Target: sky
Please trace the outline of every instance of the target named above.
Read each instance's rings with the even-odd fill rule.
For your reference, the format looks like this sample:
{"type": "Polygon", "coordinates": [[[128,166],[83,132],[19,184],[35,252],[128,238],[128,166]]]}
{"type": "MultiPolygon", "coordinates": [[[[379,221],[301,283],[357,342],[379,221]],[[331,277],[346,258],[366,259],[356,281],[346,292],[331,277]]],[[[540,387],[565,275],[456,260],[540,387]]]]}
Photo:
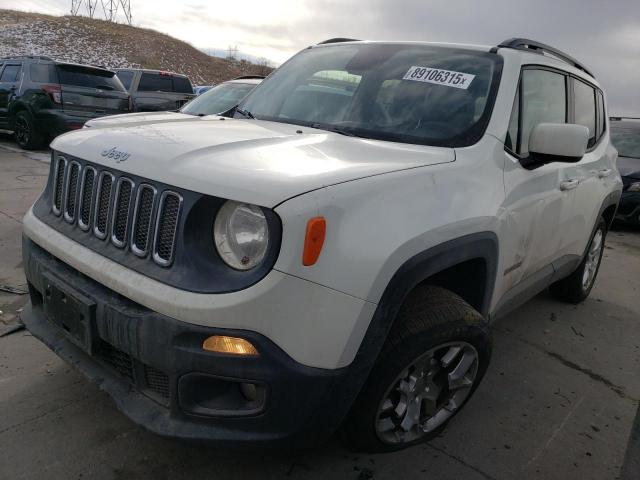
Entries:
{"type": "MultiPolygon", "coordinates": [[[[375,40],[415,40],[496,45],[505,39],[513,37],[531,38],[561,49],[578,59],[591,69],[608,94],[610,115],[640,116],[640,0],[323,0],[131,0],[134,25],[155,29],[186,41],[201,49],[223,50],[232,45],[237,45],[239,51],[257,57],[265,57],[277,65],[307,46],[331,37],[344,37],[375,40]]],[[[69,13],[72,0],[0,0],[0,7],[60,15],[69,13]]]]}

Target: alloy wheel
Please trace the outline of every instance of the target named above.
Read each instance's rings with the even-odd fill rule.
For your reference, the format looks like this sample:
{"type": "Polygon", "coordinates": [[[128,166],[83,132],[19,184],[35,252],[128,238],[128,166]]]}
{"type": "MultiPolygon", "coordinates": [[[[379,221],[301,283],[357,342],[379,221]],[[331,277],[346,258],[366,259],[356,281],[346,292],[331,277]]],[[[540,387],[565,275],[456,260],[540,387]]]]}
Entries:
{"type": "Polygon", "coordinates": [[[30,139],[30,127],[27,119],[22,116],[18,116],[16,120],[14,133],[18,144],[24,146],[28,144],[30,139]]]}
{"type": "Polygon", "coordinates": [[[595,279],[601,257],[601,252],[604,246],[604,232],[600,227],[596,232],[589,246],[583,274],[582,283],[583,290],[586,291],[591,287],[595,279]]]}
{"type": "Polygon", "coordinates": [[[447,343],[431,349],[419,357],[400,373],[389,388],[378,408],[375,428],[379,439],[385,443],[398,445],[412,442],[440,427],[452,416],[456,413],[470,394],[478,373],[479,357],[476,349],[469,343],[460,341],[447,343]]]}

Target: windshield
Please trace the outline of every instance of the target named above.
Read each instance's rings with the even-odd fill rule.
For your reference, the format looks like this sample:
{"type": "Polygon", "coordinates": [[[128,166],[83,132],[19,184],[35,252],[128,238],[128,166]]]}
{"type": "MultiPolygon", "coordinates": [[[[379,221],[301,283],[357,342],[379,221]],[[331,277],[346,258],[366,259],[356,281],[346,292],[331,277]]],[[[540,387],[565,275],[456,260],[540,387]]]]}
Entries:
{"type": "Polygon", "coordinates": [[[614,145],[618,152],[619,156],[627,157],[640,158],[640,124],[635,128],[631,127],[627,128],[616,126],[612,126],[611,131],[611,138],[614,145]]]}
{"type": "Polygon", "coordinates": [[[326,129],[363,137],[409,143],[448,146],[463,146],[475,143],[483,133],[489,118],[502,65],[501,58],[495,54],[450,48],[420,45],[371,43],[367,44],[346,44],[312,48],[302,51],[278,69],[242,102],[238,116],[247,117],[326,129]]]}
{"type": "Polygon", "coordinates": [[[222,113],[226,112],[237,105],[256,85],[247,83],[237,83],[224,83],[214,87],[197,97],[182,108],[181,112],[193,115],[208,115],[222,113]]]}

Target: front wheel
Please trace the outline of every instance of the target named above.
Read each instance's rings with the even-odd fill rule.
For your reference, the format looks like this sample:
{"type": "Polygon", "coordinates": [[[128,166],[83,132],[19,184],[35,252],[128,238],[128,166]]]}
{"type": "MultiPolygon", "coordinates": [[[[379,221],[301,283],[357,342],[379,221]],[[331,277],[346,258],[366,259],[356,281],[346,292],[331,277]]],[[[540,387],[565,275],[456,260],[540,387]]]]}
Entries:
{"type": "Polygon", "coordinates": [[[441,432],[447,423],[463,406],[478,386],[488,366],[491,350],[491,339],[487,324],[481,315],[457,295],[440,287],[420,286],[410,294],[400,311],[378,360],[351,410],[345,429],[351,443],[357,450],[376,451],[394,451],[428,440],[441,432]]]}
{"type": "Polygon", "coordinates": [[[551,285],[550,290],[553,295],[560,300],[576,304],[581,302],[587,298],[594,285],[601,262],[603,256],[607,226],[605,220],[601,218],[591,239],[585,255],[582,261],[576,270],[569,276],[551,285]]]}

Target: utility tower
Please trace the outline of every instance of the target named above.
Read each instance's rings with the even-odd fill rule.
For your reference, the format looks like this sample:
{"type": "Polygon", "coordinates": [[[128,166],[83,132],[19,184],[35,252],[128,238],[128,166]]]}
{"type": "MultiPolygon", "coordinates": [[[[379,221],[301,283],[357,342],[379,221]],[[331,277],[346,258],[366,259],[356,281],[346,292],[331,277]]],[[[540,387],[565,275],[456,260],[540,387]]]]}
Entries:
{"type": "Polygon", "coordinates": [[[117,23],[119,19],[123,19],[125,23],[132,25],[131,0],[71,0],[71,15],[76,16],[87,16],[91,18],[98,18],[117,23]]]}

